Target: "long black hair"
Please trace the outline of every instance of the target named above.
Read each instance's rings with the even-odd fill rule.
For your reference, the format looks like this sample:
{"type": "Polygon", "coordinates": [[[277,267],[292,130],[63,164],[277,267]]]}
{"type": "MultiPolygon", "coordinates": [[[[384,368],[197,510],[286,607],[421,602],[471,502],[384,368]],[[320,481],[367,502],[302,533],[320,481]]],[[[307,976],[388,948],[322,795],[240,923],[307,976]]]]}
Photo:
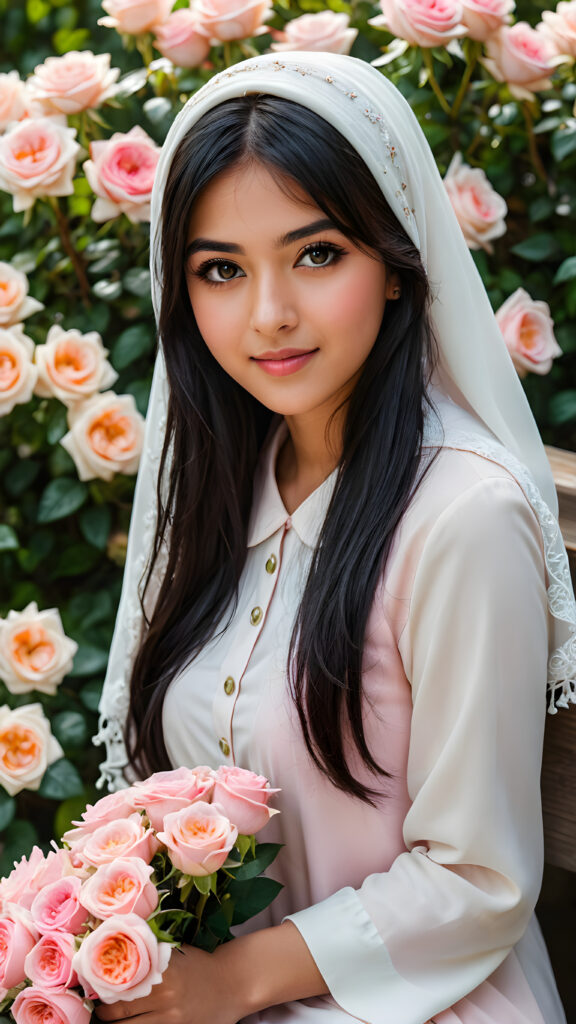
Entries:
{"type": "Polygon", "coordinates": [[[174,156],[163,197],[161,256],[162,299],[159,324],[170,388],[167,428],[159,475],[167,480],[165,493],[158,492],[159,510],[155,541],[143,595],[152,580],[162,545],[168,548],[167,567],[133,667],[127,742],[132,765],[145,774],[170,767],[162,731],[162,705],[168,685],[214,635],[214,624],[230,621],[245,560],[254,470],[272,415],[223,371],[204,343],[192,313],[185,276],[187,229],[193,207],[203,188],[220,173],[251,161],[266,166],[288,190],[296,184],[354,244],[374,250],[400,282],[401,298],[387,303],[379,333],[348,403],[336,487],[315,551],[293,631],[287,668],[291,689],[308,751],[319,768],[341,789],[369,801],[375,793],[352,774],[345,753],[348,736],[374,776],[386,774],[366,744],[362,714],[362,657],[367,619],[395,531],[415,489],[420,464],[426,387],[434,360],[434,342],[428,316],[429,289],[420,254],[389,207],[370,171],[346,139],[318,115],[290,100],[255,94],[227,101],[206,113],[188,132],[174,156]]]}

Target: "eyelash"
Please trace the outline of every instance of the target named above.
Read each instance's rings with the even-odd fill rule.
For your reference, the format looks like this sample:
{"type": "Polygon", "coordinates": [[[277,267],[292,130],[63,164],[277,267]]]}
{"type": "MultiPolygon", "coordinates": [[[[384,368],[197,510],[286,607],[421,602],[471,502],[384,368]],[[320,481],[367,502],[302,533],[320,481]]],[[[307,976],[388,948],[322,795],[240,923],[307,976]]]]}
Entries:
{"type": "MultiPolygon", "coordinates": [[[[329,266],[334,266],[346,253],[345,249],[331,242],[316,242],[307,244],[299,255],[296,266],[307,254],[321,249],[328,252],[332,258],[325,263],[317,265],[315,269],[322,269],[329,266]]],[[[223,258],[212,258],[202,263],[196,270],[192,271],[194,276],[204,281],[208,286],[219,287],[237,279],[236,276],[227,280],[213,280],[208,276],[212,268],[223,265],[234,267],[239,266],[230,260],[223,258]]],[[[313,269],[311,266],[303,269],[313,269]]]]}

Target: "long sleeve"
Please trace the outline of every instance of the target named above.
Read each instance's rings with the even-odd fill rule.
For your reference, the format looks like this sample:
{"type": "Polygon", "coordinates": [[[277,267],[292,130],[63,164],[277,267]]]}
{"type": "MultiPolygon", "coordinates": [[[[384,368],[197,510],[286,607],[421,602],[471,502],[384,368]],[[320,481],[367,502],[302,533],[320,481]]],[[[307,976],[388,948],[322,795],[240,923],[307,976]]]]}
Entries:
{"type": "Polygon", "coordinates": [[[479,479],[445,507],[428,533],[415,571],[408,618],[398,645],[413,698],[407,781],[411,804],[402,829],[407,850],[396,858],[387,872],[369,875],[359,889],[343,888],[322,902],[290,916],[304,938],[335,1000],[349,1013],[370,1024],[421,1024],[475,989],[500,966],[526,929],[540,889],[542,849],[539,778],[545,707],[545,685],[548,649],[546,582],[540,530],[537,519],[514,479],[504,475],[479,479]]]}

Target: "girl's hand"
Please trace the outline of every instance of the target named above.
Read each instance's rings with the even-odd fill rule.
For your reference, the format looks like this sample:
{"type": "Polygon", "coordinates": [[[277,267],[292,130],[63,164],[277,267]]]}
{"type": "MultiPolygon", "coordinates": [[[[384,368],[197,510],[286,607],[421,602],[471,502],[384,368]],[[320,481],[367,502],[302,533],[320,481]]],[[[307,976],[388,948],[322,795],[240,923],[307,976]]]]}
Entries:
{"type": "Polygon", "coordinates": [[[149,996],[129,1001],[97,1005],[95,1009],[96,1018],[103,1021],[115,1021],[135,1020],[140,1024],[235,1024],[247,1011],[240,1003],[238,991],[233,991],[217,953],[211,954],[188,946],[173,950],[168,967],[164,973],[162,982],[153,987],[149,996]]]}

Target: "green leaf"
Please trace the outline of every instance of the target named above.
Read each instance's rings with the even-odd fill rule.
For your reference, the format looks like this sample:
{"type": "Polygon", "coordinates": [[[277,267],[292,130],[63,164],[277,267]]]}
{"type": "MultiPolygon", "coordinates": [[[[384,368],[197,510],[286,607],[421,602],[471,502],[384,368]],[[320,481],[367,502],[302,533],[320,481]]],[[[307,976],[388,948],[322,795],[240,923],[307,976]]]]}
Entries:
{"type": "Polygon", "coordinates": [[[62,802],[57,809],[54,818],[54,834],[59,841],[62,836],[72,825],[73,821],[79,820],[82,813],[85,810],[87,801],[85,794],[72,797],[62,802]]]}
{"type": "Polygon", "coordinates": [[[27,459],[19,462],[7,472],[4,481],[6,489],[10,496],[15,497],[19,497],[34,481],[40,469],[40,463],[27,459]]]}
{"type": "Polygon", "coordinates": [[[0,858],[0,875],[5,876],[13,869],[15,861],[20,860],[22,856],[28,856],[32,848],[38,841],[38,832],[32,823],[17,818],[7,827],[3,839],[3,849],[0,858]]]}
{"type": "Polygon", "coordinates": [[[156,96],[146,101],[143,105],[143,110],[150,121],[154,124],[159,124],[165,119],[169,118],[172,113],[172,102],[168,97],[156,96]]]}
{"type": "Polygon", "coordinates": [[[576,150],[576,126],[571,125],[559,129],[552,135],[551,144],[552,153],[557,162],[562,162],[565,158],[576,150]]]}
{"type": "Polygon", "coordinates": [[[151,292],[150,279],[150,272],[148,268],[143,268],[135,267],[129,269],[124,276],[123,283],[126,290],[137,297],[149,297],[151,292]]]}
{"type": "Polygon", "coordinates": [[[100,559],[100,555],[95,548],[84,543],[79,543],[70,545],[61,554],[58,560],[54,575],[57,578],[64,578],[82,575],[90,571],[97,564],[100,559]]]}
{"type": "Polygon", "coordinates": [[[238,850],[240,854],[242,861],[250,849],[251,845],[250,838],[249,836],[239,835],[235,845],[238,850]]]}
{"type": "Polygon", "coordinates": [[[0,831],[4,831],[10,824],[13,820],[16,812],[16,801],[2,788],[0,791],[0,831]]]}
{"type": "Polygon", "coordinates": [[[144,416],[146,415],[151,387],[151,379],[149,380],[137,380],[132,382],[126,386],[125,391],[133,395],[139,412],[144,416]]]}
{"type": "Polygon", "coordinates": [[[194,887],[203,895],[208,895],[210,891],[211,885],[210,876],[194,876],[194,887]]]}
{"type": "Polygon", "coordinates": [[[558,393],[553,396],[550,402],[550,416],[552,423],[558,425],[567,423],[576,420],[576,389],[570,389],[558,393]]]}
{"type": "Polygon", "coordinates": [[[50,445],[56,445],[68,430],[67,413],[66,407],[60,403],[54,403],[53,409],[51,409],[48,420],[47,433],[47,440],[50,445]]]}
{"type": "Polygon", "coordinates": [[[538,262],[553,258],[558,254],[558,243],[556,238],[553,234],[545,233],[534,235],[513,246],[510,251],[521,258],[534,262],[538,262]]]}
{"type": "Polygon", "coordinates": [[[48,766],[44,775],[38,793],[45,798],[61,801],[83,793],[84,788],[82,780],[75,766],[65,757],[48,766]]]}
{"type": "Polygon", "coordinates": [[[86,541],[101,551],[105,551],[111,528],[111,510],[109,505],[101,505],[99,506],[93,506],[82,510],[79,516],[79,523],[80,529],[86,541]]]}
{"type": "Polygon", "coordinates": [[[576,277],[576,256],[572,256],[564,260],[558,269],[554,278],[553,283],[555,285],[571,280],[576,277]]]}
{"type": "Polygon", "coordinates": [[[256,851],[256,855],[253,860],[247,861],[237,867],[226,867],[232,873],[236,881],[244,881],[259,876],[272,863],[281,848],[282,844],[257,844],[256,851]]]}
{"type": "Polygon", "coordinates": [[[57,54],[64,54],[71,51],[78,50],[82,50],[90,37],[89,29],[79,28],[72,31],[66,28],[56,30],[53,36],[53,44],[57,54]]]}
{"type": "Polygon", "coordinates": [[[57,714],[51,719],[52,731],[59,743],[65,748],[81,748],[88,738],[88,729],[86,719],[82,713],[74,711],[66,710],[57,714]]]}
{"type": "Polygon", "coordinates": [[[93,285],[93,293],[100,299],[107,302],[113,301],[119,298],[122,293],[122,285],[121,281],[100,280],[93,285]]]}
{"type": "Polygon", "coordinates": [[[85,484],[80,481],[71,479],[67,477],[63,477],[50,482],[44,491],[40,500],[38,512],[38,522],[52,522],[63,518],[78,510],[86,501],[88,494],[88,489],[85,484]]]}
{"type": "Polygon", "coordinates": [[[143,323],[131,327],[121,333],[113,347],[112,356],[113,365],[120,371],[139,358],[149,353],[153,346],[153,340],[149,327],[143,323]]]}
{"type": "Polygon", "coordinates": [[[103,682],[96,680],[92,680],[83,687],[80,693],[80,698],[85,707],[89,710],[96,712],[98,711],[102,690],[103,682]]]}
{"type": "Polygon", "coordinates": [[[73,678],[95,675],[105,670],[108,658],[108,652],[92,645],[81,643],[74,659],[74,666],[70,674],[73,678]]]}
{"type": "Polygon", "coordinates": [[[19,547],[19,543],[18,538],[14,530],[9,526],[4,524],[0,524],[0,551],[17,550],[19,547]]]}
{"type": "Polygon", "coordinates": [[[259,877],[245,882],[231,882],[228,891],[234,902],[234,911],[232,924],[237,925],[242,923],[254,916],[270,904],[282,888],[281,883],[265,877],[259,877]]]}

